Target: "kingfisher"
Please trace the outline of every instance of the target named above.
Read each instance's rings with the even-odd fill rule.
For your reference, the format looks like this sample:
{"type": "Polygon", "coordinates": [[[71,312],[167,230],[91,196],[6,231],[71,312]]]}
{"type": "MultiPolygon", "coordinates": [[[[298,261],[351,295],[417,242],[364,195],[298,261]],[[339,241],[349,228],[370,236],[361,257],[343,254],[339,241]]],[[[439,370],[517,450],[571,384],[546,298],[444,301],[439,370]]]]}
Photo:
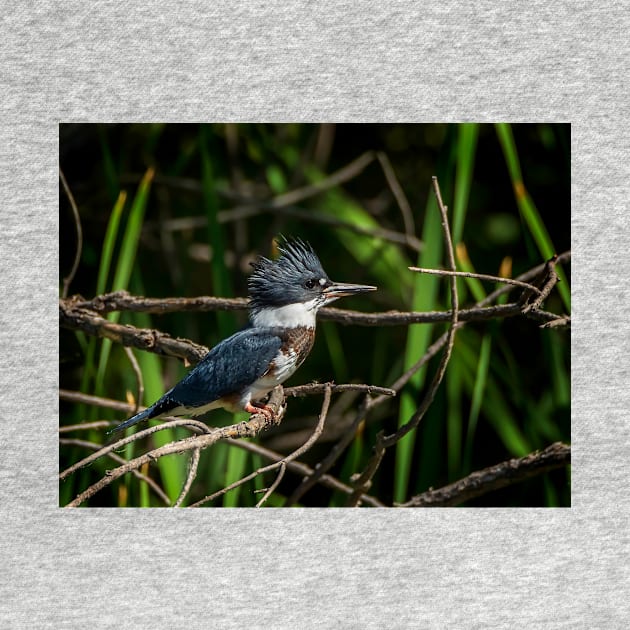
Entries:
{"type": "Polygon", "coordinates": [[[182,380],[149,407],[112,429],[108,433],[121,431],[142,421],[167,416],[198,416],[217,408],[224,408],[231,412],[262,413],[270,419],[273,413],[272,408],[260,402],[274,387],[288,379],[306,359],[314,344],[317,311],[322,307],[342,297],[377,290],[374,286],[333,282],[329,278],[313,248],[306,242],[297,238],[284,240],[278,247],[281,256],[275,261],[261,256],[252,265],[254,270],[248,280],[249,305],[249,326],[215,345],[205,356],[182,380]]]}

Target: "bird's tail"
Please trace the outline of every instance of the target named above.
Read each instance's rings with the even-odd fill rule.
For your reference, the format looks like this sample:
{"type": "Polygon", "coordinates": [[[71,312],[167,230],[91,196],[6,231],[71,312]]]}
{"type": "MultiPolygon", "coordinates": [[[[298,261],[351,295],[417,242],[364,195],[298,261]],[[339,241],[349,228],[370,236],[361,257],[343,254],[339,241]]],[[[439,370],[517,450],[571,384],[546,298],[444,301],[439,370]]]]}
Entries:
{"type": "Polygon", "coordinates": [[[107,432],[107,436],[108,435],[124,430],[146,419],[154,418],[154,405],[137,414],[133,416],[117,426],[107,432]]]}

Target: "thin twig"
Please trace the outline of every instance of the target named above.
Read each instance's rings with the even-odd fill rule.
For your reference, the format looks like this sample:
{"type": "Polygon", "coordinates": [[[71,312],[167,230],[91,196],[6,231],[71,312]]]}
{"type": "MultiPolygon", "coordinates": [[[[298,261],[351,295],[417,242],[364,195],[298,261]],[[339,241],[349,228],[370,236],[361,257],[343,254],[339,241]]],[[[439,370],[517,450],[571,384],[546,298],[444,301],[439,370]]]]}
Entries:
{"type": "Polygon", "coordinates": [[[196,429],[198,433],[210,433],[210,428],[202,422],[189,419],[173,419],[137,432],[133,435],[127,436],[109,444],[101,445],[98,451],[79,461],[67,468],[59,474],[59,479],[63,480],[78,470],[88,465],[97,459],[113,451],[118,450],[130,443],[141,439],[159,431],[174,428],[180,426],[196,429]]]}
{"type": "Polygon", "coordinates": [[[67,433],[75,431],[85,430],[102,429],[108,428],[112,424],[106,420],[101,421],[87,422],[70,425],[59,426],[59,433],[67,433]]]}
{"type": "Polygon", "coordinates": [[[286,500],[284,506],[288,507],[296,503],[313,487],[323,478],[354,438],[359,425],[364,420],[371,401],[367,394],[358,409],[351,424],[340,440],[336,442],[322,461],[318,463],[314,470],[308,475],[303,478],[300,484],[286,500]]]}
{"type": "Polygon", "coordinates": [[[390,161],[386,153],[379,151],[376,156],[382,169],[388,184],[396,200],[402,216],[405,229],[405,233],[407,237],[415,238],[414,233],[414,227],[413,214],[409,203],[403,189],[400,185],[390,161]]]}
{"type": "Polygon", "coordinates": [[[523,310],[524,314],[528,314],[532,311],[538,311],[543,301],[547,298],[558,281],[558,275],[555,269],[557,257],[555,256],[546,262],[544,273],[542,290],[537,289],[538,297],[534,300],[526,304],[523,310]]]}
{"type": "MultiPolygon", "coordinates": [[[[292,461],[308,450],[320,436],[323,428],[328,411],[331,395],[331,387],[328,386],[325,391],[324,397],[317,427],[307,442],[295,451],[281,460],[260,468],[255,471],[212,494],[207,496],[193,504],[189,507],[197,507],[211,501],[248,482],[259,475],[277,468],[286,468],[287,463],[292,461]]],[[[277,483],[271,486],[271,491],[267,491],[261,500],[257,505],[258,508],[267,500],[271,493],[280,482],[276,479],[277,483]]],[[[285,475],[283,470],[280,475],[285,475]]]]}
{"type": "Polygon", "coordinates": [[[196,476],[201,453],[201,449],[194,449],[191,454],[187,477],[181,492],[173,507],[177,508],[181,506],[191,487],[196,476]]]}
{"type": "Polygon", "coordinates": [[[139,365],[131,348],[124,346],[124,350],[132,366],[136,378],[137,388],[137,395],[135,399],[135,404],[132,412],[133,416],[137,413],[144,397],[144,387],[142,373],[139,365]]]}
{"type": "Polygon", "coordinates": [[[298,397],[310,395],[317,395],[323,393],[328,389],[331,389],[332,393],[339,393],[349,391],[356,391],[368,394],[378,394],[387,397],[397,396],[395,389],[363,384],[339,384],[327,383],[323,384],[317,383],[313,383],[285,388],[285,396],[289,396],[298,397]]]}
{"type": "Polygon", "coordinates": [[[287,468],[287,464],[285,460],[281,460],[279,463],[279,470],[274,481],[271,486],[267,488],[263,496],[256,505],[257,508],[261,508],[264,504],[275,491],[283,478],[287,468]]]}
{"type": "Polygon", "coordinates": [[[486,274],[481,274],[468,272],[445,270],[431,269],[416,267],[409,267],[409,270],[429,274],[444,276],[453,276],[473,278],[499,283],[508,284],[525,288],[540,294],[541,292],[538,288],[533,285],[513,279],[500,277],[486,274]]]}
{"type": "MultiPolygon", "coordinates": [[[[155,492],[166,505],[170,505],[170,499],[158,484],[152,479],[138,470],[133,470],[132,473],[135,477],[144,482],[155,492]]],[[[102,445],[84,440],[77,439],[61,438],[59,441],[60,445],[69,446],[76,446],[92,450],[100,451],[102,445]]],[[[120,464],[126,463],[124,459],[118,455],[112,452],[109,452],[105,455],[120,464]]]]}
{"type": "Polygon", "coordinates": [[[279,208],[289,206],[326,191],[354,178],[376,159],[373,151],[369,151],[364,153],[344,167],[326,177],[320,181],[315,183],[280,195],[270,200],[269,204],[275,208],[279,208]]]}
{"type": "MultiPolygon", "coordinates": [[[[187,298],[176,297],[152,298],[131,295],[126,291],[118,291],[98,296],[88,301],[78,296],[62,301],[65,310],[84,309],[102,314],[117,311],[143,312],[153,314],[160,314],[178,312],[211,312],[223,310],[247,310],[248,300],[244,298],[222,298],[206,296],[187,298]]],[[[389,311],[382,313],[369,313],[328,307],[321,310],[318,315],[321,320],[336,321],[340,323],[370,326],[393,325],[405,325],[413,323],[432,323],[450,321],[450,311],[414,313],[410,312],[389,311]]],[[[460,310],[460,321],[490,318],[484,314],[483,307],[491,303],[499,297],[513,290],[514,282],[525,282],[536,278],[545,272],[548,263],[544,262],[521,274],[508,284],[495,290],[470,309],[460,310]]],[[[517,304],[502,305],[511,308],[501,310],[491,317],[516,315],[522,311],[517,304]]],[[[566,251],[556,256],[555,265],[570,261],[572,252],[566,251]]],[[[549,321],[553,321],[554,314],[549,313],[549,321]]]]}
{"type": "Polygon", "coordinates": [[[69,187],[63,171],[59,167],[59,175],[70,204],[72,209],[77,236],[77,244],[74,261],[71,269],[69,273],[64,279],[63,284],[62,297],[67,298],[69,287],[76,274],[81,258],[83,242],[81,221],[77,205],[73,195],[69,187]]]}
{"type": "MultiPolygon", "coordinates": [[[[284,459],[283,455],[252,442],[227,439],[226,443],[233,445],[271,460],[276,461],[280,461],[284,459]]],[[[348,495],[352,493],[353,488],[330,474],[325,474],[318,478],[318,483],[328,488],[348,495]]],[[[291,461],[287,463],[287,469],[297,475],[304,477],[310,477],[315,471],[309,466],[301,462],[291,461]]],[[[385,507],[385,504],[375,497],[364,493],[361,498],[361,502],[374,507],[385,507]]]]}
{"type": "Polygon", "coordinates": [[[456,506],[488,493],[526,480],[533,477],[570,464],[571,450],[570,446],[558,442],[549,446],[542,451],[533,453],[521,458],[509,460],[488,468],[477,471],[451,484],[435,490],[429,490],[422,494],[415,496],[405,503],[396,504],[397,507],[441,507],[456,506]]]}

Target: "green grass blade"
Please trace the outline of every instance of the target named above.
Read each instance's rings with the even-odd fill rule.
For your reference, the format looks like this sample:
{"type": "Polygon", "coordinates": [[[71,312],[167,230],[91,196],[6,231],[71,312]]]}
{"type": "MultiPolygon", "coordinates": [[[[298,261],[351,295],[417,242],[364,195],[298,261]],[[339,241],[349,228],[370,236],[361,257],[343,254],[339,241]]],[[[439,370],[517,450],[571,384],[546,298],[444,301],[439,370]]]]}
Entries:
{"type": "MultiPolygon", "coordinates": [[[[510,124],[500,123],[495,127],[505,157],[511,179],[518,208],[542,256],[547,260],[553,256],[556,252],[548,232],[533,201],[526,189],[523,179],[517,150],[510,124]]],[[[557,269],[560,280],[558,289],[566,309],[570,311],[570,292],[564,271],[557,269]]]]}
{"type": "MultiPolygon", "coordinates": [[[[513,456],[520,457],[524,456],[531,452],[534,448],[521,428],[527,424],[528,416],[521,410],[518,419],[512,411],[514,402],[503,384],[489,373],[484,388],[484,392],[481,398],[481,411],[486,421],[490,424],[508,452],[513,456]]],[[[476,350],[469,344],[464,344],[459,338],[458,355],[466,364],[468,368],[463,374],[466,379],[478,370],[478,360],[476,350]]],[[[474,387],[472,381],[469,386],[474,387]]]]}
{"type": "Polygon", "coordinates": [[[571,391],[570,370],[565,358],[566,354],[561,344],[554,337],[550,338],[555,331],[545,331],[545,333],[551,333],[551,335],[545,334],[545,343],[550,359],[552,381],[554,396],[558,405],[569,407],[571,400],[571,391]]]}
{"type": "Polygon", "coordinates": [[[468,419],[468,426],[465,440],[463,464],[463,473],[468,474],[472,469],[472,455],[475,441],[475,437],[479,416],[481,409],[489,371],[492,345],[492,339],[490,334],[486,333],[482,337],[479,353],[474,382],[471,404],[468,419]]]}
{"type": "Polygon", "coordinates": [[[460,477],[462,459],[462,442],[463,426],[462,403],[464,398],[463,393],[462,364],[456,361],[451,361],[450,368],[446,374],[446,386],[447,408],[446,418],[447,428],[447,458],[448,478],[450,483],[456,480],[460,477]]]}
{"type": "Polygon", "coordinates": [[[106,292],[107,284],[107,280],[109,276],[113,254],[118,234],[121,216],[126,202],[127,195],[126,191],[121,191],[115,204],[109,219],[105,234],[99,267],[96,290],[96,295],[100,295],[106,292]]]}
{"type": "MultiPolygon", "coordinates": [[[[422,237],[423,242],[432,244],[432,246],[424,248],[418,259],[418,266],[429,268],[438,268],[442,257],[443,245],[440,217],[434,197],[431,195],[427,204],[426,215],[422,237]]],[[[416,432],[412,431],[396,444],[396,461],[394,481],[394,501],[401,502],[406,499],[416,432]]],[[[437,302],[439,282],[439,276],[415,274],[415,289],[411,309],[415,311],[428,311],[437,310],[437,302]]],[[[408,369],[422,357],[429,345],[433,329],[433,325],[411,325],[408,330],[403,370],[408,369]]],[[[426,375],[426,364],[413,376],[401,397],[398,423],[399,427],[408,422],[418,405],[426,375]],[[415,390],[417,394],[410,394],[409,388],[415,390]]]]}
{"type": "MultiPolygon", "coordinates": [[[[141,181],[137,192],[132,203],[117,263],[112,286],[113,291],[127,289],[134,263],[149,195],[154,172],[152,168],[149,168],[141,181]]],[[[104,392],[104,379],[111,348],[111,340],[103,339],[97,372],[95,389],[98,396],[104,392]]],[[[120,312],[108,313],[107,320],[114,322],[119,321],[120,312]]]]}
{"type": "Polygon", "coordinates": [[[155,171],[150,167],[143,177],[139,185],[138,190],[133,200],[121,246],[112,286],[112,291],[127,289],[133,269],[148,200],[155,171]]]}
{"type": "MultiPolygon", "coordinates": [[[[228,450],[226,471],[224,482],[224,488],[245,476],[249,472],[248,467],[249,453],[243,449],[233,447],[228,450]]],[[[245,504],[240,498],[244,487],[251,488],[249,484],[246,486],[241,486],[225,494],[223,498],[223,507],[238,507],[245,504]]],[[[248,420],[250,414],[244,413],[235,414],[233,421],[236,423],[248,420]]]]}
{"type": "Polygon", "coordinates": [[[479,125],[472,123],[465,123],[458,126],[457,150],[454,195],[453,203],[452,234],[453,243],[458,245],[462,240],[466,214],[472,181],[475,159],[479,125]]]}
{"type": "MultiPolygon", "coordinates": [[[[225,239],[222,228],[218,221],[219,204],[217,195],[212,163],[209,146],[210,142],[210,127],[203,125],[200,132],[200,146],[202,173],[202,185],[204,206],[208,220],[208,241],[212,251],[212,262],[211,273],[213,294],[217,296],[228,296],[232,294],[230,276],[225,264],[225,239]]],[[[226,312],[216,312],[219,333],[221,337],[226,337],[232,332],[233,320],[232,316],[226,312]]]]}
{"type": "MultiPolygon", "coordinates": [[[[148,352],[140,352],[136,355],[143,378],[145,403],[150,404],[159,399],[164,393],[164,381],[162,370],[161,360],[156,354],[148,352]]],[[[187,463],[187,457],[161,457],[157,462],[157,467],[160,472],[160,479],[163,487],[172,502],[176,500],[184,483],[187,463]]],[[[162,430],[151,436],[155,447],[160,447],[175,440],[178,436],[175,430],[162,430]]],[[[152,328],[151,317],[145,313],[136,313],[136,324],[143,328],[152,328]]],[[[162,421],[156,421],[151,424],[158,424],[162,421]]],[[[140,481],[142,487],[147,485],[140,481]]],[[[130,453],[129,458],[134,457],[130,453]]]]}
{"type": "MultiPolygon", "coordinates": [[[[117,239],[120,221],[126,201],[127,196],[125,191],[121,191],[113,207],[107,226],[103,243],[99,267],[96,291],[96,296],[105,293],[111,266],[111,262],[115,245],[117,239]]],[[[87,345],[86,355],[81,382],[80,391],[88,393],[90,390],[90,382],[95,374],[94,363],[98,339],[91,337],[87,345]]],[[[85,413],[84,406],[79,407],[79,412],[83,417],[85,413]]],[[[93,409],[90,413],[91,418],[95,418],[96,409],[93,409]]]]}

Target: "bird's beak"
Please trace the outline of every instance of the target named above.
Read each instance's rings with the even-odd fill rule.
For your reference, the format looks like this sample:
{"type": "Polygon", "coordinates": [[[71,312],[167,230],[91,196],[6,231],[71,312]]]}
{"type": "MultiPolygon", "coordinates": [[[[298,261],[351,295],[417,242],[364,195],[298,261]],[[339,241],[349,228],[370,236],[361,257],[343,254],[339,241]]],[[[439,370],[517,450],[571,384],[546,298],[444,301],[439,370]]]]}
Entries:
{"type": "Polygon", "coordinates": [[[378,290],[376,286],[350,284],[338,283],[334,283],[323,289],[323,294],[326,300],[326,303],[331,302],[341,297],[354,295],[356,294],[378,290]]]}

